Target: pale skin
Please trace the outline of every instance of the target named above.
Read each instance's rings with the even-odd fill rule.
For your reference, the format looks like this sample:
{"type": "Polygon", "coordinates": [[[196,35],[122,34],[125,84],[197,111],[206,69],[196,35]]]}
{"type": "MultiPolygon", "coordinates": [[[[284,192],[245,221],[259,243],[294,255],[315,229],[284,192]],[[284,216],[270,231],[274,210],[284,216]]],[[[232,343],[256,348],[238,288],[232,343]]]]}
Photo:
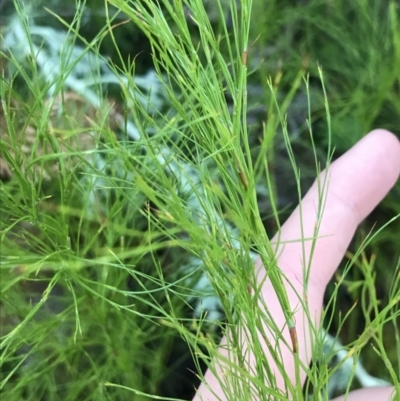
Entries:
{"type": "MultiPolygon", "coordinates": [[[[337,268],[359,224],[378,204],[399,179],[400,173],[400,141],[391,133],[384,130],[374,130],[362,139],[352,148],[331,165],[328,172],[329,184],[325,208],[322,218],[316,247],[312,258],[307,295],[309,316],[314,316],[314,328],[319,328],[323,296],[327,284],[337,268]]],[[[302,238],[301,227],[305,238],[313,237],[318,202],[318,192],[316,181],[302,200],[302,220],[298,207],[282,227],[280,234],[280,243],[285,243],[277,248],[278,263],[291,284],[286,286],[290,302],[295,313],[296,328],[298,336],[298,355],[307,366],[311,357],[312,332],[309,320],[301,308],[298,294],[303,294],[304,282],[303,272],[304,262],[303,246],[300,241],[288,242],[302,238]]],[[[283,313],[270,281],[264,281],[265,271],[259,258],[255,265],[258,279],[262,286],[262,295],[267,301],[268,309],[275,321],[285,334],[287,343],[292,344],[283,313]]],[[[207,384],[202,384],[194,397],[194,401],[226,400],[217,378],[209,369],[204,377],[207,384]]],[[[375,387],[352,392],[345,399],[349,401],[385,401],[393,399],[394,387],[375,387]]],[[[295,383],[295,374],[293,350],[282,342],[280,348],[286,372],[295,383]]],[[[270,365],[275,369],[278,387],[285,391],[285,382],[268,351],[265,341],[260,338],[270,365]]],[[[216,369],[218,377],[223,377],[224,367],[217,364],[216,369]]],[[[305,242],[307,263],[310,254],[311,242],[305,242]]],[[[254,367],[254,355],[249,358],[249,365],[254,367]]],[[[301,373],[301,381],[305,381],[305,373],[301,373]]],[[[319,177],[321,182],[326,171],[319,177]]],[[[341,396],[334,401],[344,400],[341,396]]],[[[274,341],[272,333],[269,341],[274,341]]],[[[227,343],[225,337],[221,344],[227,343]]],[[[224,349],[219,350],[224,355],[224,349]]]]}

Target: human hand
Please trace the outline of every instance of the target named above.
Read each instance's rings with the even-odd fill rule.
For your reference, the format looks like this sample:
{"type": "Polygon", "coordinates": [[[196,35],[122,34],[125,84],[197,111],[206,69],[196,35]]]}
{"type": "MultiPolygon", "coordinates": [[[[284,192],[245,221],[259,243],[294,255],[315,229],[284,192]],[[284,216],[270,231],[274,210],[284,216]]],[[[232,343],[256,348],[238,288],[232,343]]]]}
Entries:
{"type": "MultiPolygon", "coordinates": [[[[304,284],[303,269],[309,263],[312,241],[300,241],[301,238],[313,238],[319,201],[317,180],[302,200],[301,209],[297,207],[281,229],[277,248],[278,264],[290,285],[284,280],[290,303],[295,314],[296,329],[298,336],[298,356],[307,367],[310,362],[313,334],[319,327],[322,310],[323,295],[327,284],[338,266],[360,222],[373,210],[399,178],[400,172],[400,142],[394,135],[384,130],[375,130],[370,133],[329,167],[329,183],[325,205],[315,248],[313,252],[307,289],[307,314],[300,306],[299,294],[304,294],[304,284]],[[309,316],[315,318],[311,328],[309,316]],[[304,248],[307,261],[302,260],[304,248]]],[[[265,270],[259,257],[255,265],[258,283],[263,283],[262,295],[267,301],[268,311],[290,345],[291,341],[282,309],[270,281],[265,279],[265,270]]],[[[216,375],[222,378],[225,368],[219,363],[215,368],[216,376],[208,369],[205,375],[206,384],[202,383],[193,401],[208,401],[219,399],[226,400],[216,375]]],[[[394,391],[393,387],[363,389],[353,392],[346,397],[348,401],[389,400],[394,391]]],[[[278,340],[282,363],[293,384],[296,380],[295,369],[295,359],[292,349],[285,345],[284,341],[278,340]]],[[[284,391],[285,381],[268,349],[265,340],[260,336],[269,365],[276,375],[277,386],[284,391]]],[[[227,338],[223,338],[220,351],[223,356],[229,356],[224,348],[227,338]]],[[[255,357],[251,354],[248,361],[251,367],[255,365],[255,357]]],[[[303,370],[299,375],[302,384],[307,376],[303,370]]],[[[277,341],[271,333],[268,339],[271,343],[277,341]]],[[[324,181],[325,171],[319,177],[320,182],[324,181]]]]}

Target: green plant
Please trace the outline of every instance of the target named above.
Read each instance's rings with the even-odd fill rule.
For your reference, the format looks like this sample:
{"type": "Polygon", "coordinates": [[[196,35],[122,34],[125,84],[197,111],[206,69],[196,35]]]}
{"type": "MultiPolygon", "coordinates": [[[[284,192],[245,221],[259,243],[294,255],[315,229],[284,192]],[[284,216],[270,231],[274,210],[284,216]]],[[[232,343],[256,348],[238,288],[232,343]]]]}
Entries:
{"type": "MultiPolygon", "coordinates": [[[[291,134],[285,116],[301,90],[308,96],[309,124],[300,142],[309,146],[313,168],[305,172],[312,176],[320,171],[319,155],[329,162],[332,156],[331,133],[325,134],[327,149],[315,147],[310,99],[315,90],[323,101],[326,124],[330,128],[330,113],[322,86],[304,81],[304,65],[292,69],[287,82],[278,68],[263,84],[269,113],[263,131],[248,124],[248,86],[258,75],[248,68],[257,29],[251,26],[252,1],[228,2],[232,28],[228,28],[226,3],[214,3],[220,18],[213,25],[200,0],[163,2],[113,0],[109,2],[148,36],[158,79],[135,75],[135,61],[123,57],[114,34],[121,19],[111,12],[99,34],[91,42],[79,35],[84,3],[69,24],[64,22],[67,34],[36,37],[41,31],[27,16],[19,2],[15,2],[26,40],[25,55],[13,45],[1,52],[8,68],[1,81],[2,118],[7,131],[0,142],[8,177],[1,182],[2,204],[1,226],[2,254],[1,287],[2,328],[2,389],[9,399],[115,400],[156,398],[170,373],[164,369],[178,336],[186,340],[197,364],[217,357],[217,340],[201,315],[198,319],[184,313],[189,301],[205,294],[194,286],[205,270],[224,307],[226,326],[232,329],[231,376],[223,383],[231,399],[251,399],[250,389],[242,383],[256,383],[259,399],[288,399],[276,387],[256,340],[261,320],[269,318],[254,310],[254,303],[247,286],[255,283],[251,254],[259,253],[272,278],[291,330],[295,330],[281,278],[257,202],[260,185],[268,195],[269,224],[280,227],[279,183],[274,169],[278,154],[277,146],[283,143],[288,153],[286,163],[293,172],[297,200],[301,199],[300,170],[291,134]],[[245,370],[239,345],[242,340],[234,329],[246,321],[254,349],[262,367],[253,378],[245,370]],[[105,60],[99,50],[103,39],[114,42],[119,59],[105,60]],[[118,82],[123,101],[103,97],[104,90],[118,82]],[[49,39],[62,41],[54,56],[49,39]],[[53,75],[43,73],[51,60],[55,60],[53,75]]],[[[381,358],[386,361],[394,383],[399,378],[385,350],[383,333],[385,320],[397,322],[398,279],[392,286],[386,308],[381,309],[374,285],[373,264],[366,258],[351,258],[346,271],[358,263],[365,279],[355,284],[346,282],[347,272],[338,282],[361,291],[365,317],[375,311],[362,336],[350,345],[357,356],[368,338],[373,338],[381,358]]],[[[299,367],[306,370],[317,400],[332,374],[325,364],[299,367]]],[[[288,383],[288,390],[296,400],[306,396],[300,383],[288,383]]],[[[315,342],[315,359],[322,358],[322,338],[315,342]]],[[[327,183],[321,183],[321,211],[327,183]]],[[[337,301],[338,285],[331,298],[332,305],[337,301]]],[[[215,332],[226,327],[216,322],[215,332]]],[[[280,16],[277,5],[270,9],[280,16]]],[[[399,350],[398,334],[394,349],[399,350]]],[[[386,229],[368,241],[376,240],[386,229]]]]}

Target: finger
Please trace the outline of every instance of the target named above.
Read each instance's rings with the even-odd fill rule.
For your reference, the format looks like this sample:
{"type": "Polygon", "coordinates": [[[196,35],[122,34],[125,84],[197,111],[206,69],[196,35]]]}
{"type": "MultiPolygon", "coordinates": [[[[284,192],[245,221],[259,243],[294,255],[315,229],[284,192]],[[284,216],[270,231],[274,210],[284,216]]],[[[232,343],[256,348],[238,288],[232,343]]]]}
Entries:
{"type": "MultiPolygon", "coordinates": [[[[322,219],[317,216],[319,198],[317,181],[311,188],[303,200],[301,211],[297,208],[282,228],[278,240],[284,244],[276,249],[279,255],[279,266],[291,280],[292,287],[287,285],[288,294],[292,305],[292,310],[298,309],[299,303],[298,293],[302,294],[305,285],[303,265],[307,265],[311,247],[310,241],[302,244],[301,239],[313,236],[316,222],[321,223],[319,232],[329,236],[319,240],[312,259],[310,283],[308,292],[309,302],[309,314],[315,318],[315,324],[318,324],[322,303],[322,296],[328,281],[337,267],[359,223],[377,204],[385,195],[398,178],[400,171],[400,143],[389,131],[377,130],[369,134],[348,152],[332,164],[329,173],[329,191],[322,219]],[[287,243],[293,239],[299,242],[287,243]]],[[[194,400],[208,400],[225,399],[218,377],[223,377],[224,367],[219,364],[214,375],[209,369],[205,376],[205,382],[200,387],[194,400]]],[[[310,361],[311,335],[308,325],[309,321],[303,312],[299,311],[295,314],[297,331],[299,335],[299,356],[306,365],[310,361]]],[[[284,316],[271,283],[266,280],[262,292],[278,326],[289,337],[284,316]]],[[[295,382],[293,350],[280,343],[282,358],[281,364],[287,368],[286,375],[295,382]]],[[[283,390],[285,386],[285,379],[269,353],[264,341],[260,338],[271,367],[276,373],[277,385],[283,390]]],[[[265,270],[258,259],[256,267],[260,281],[265,279],[265,270]]],[[[227,358],[227,352],[223,348],[227,341],[224,337],[220,352],[227,358]]],[[[253,354],[249,363],[255,364],[253,354]]],[[[274,334],[271,333],[270,341],[274,341],[274,334]]],[[[303,371],[300,380],[304,380],[305,375],[303,371]]]]}
{"type": "MultiPolygon", "coordinates": [[[[287,291],[293,311],[298,311],[295,315],[296,327],[299,338],[299,356],[307,366],[311,358],[312,325],[318,327],[321,313],[323,295],[327,284],[341,260],[350,242],[359,223],[373,210],[399,178],[400,172],[400,141],[392,134],[383,130],[375,130],[365,137],[345,154],[333,163],[328,171],[324,171],[305,196],[300,206],[296,209],[283,226],[279,236],[279,244],[277,248],[278,264],[288,279],[287,291]],[[325,190],[327,196],[322,201],[324,205],[322,216],[318,212],[321,203],[321,195],[317,187],[324,182],[328,178],[328,186],[325,190]],[[308,316],[304,311],[298,298],[303,296],[304,291],[308,298],[308,316]],[[315,226],[319,226],[317,243],[312,253],[312,241],[302,241],[302,239],[315,237],[315,226]],[[309,283],[305,282],[305,270],[310,269],[309,283]],[[309,317],[313,320],[311,327],[309,317]]],[[[268,302],[268,309],[274,313],[274,319],[288,337],[288,331],[284,317],[271,283],[267,281],[263,288],[263,296],[268,302]]],[[[292,350],[282,345],[281,350],[285,371],[294,381],[295,375],[295,366],[292,350]]],[[[258,260],[259,280],[265,279],[265,270],[258,260]]],[[[276,369],[279,385],[284,388],[285,379],[276,369]]],[[[302,381],[305,377],[304,371],[301,376],[302,381]]],[[[273,341],[273,332],[269,341],[273,341]]]]}
{"type": "MultiPolygon", "coordinates": [[[[400,141],[392,134],[383,130],[375,130],[365,137],[346,153],[332,164],[328,172],[324,171],[316,182],[312,186],[302,202],[302,216],[298,207],[282,228],[281,236],[283,240],[299,239],[303,237],[308,238],[313,236],[315,226],[318,222],[317,209],[320,202],[318,188],[327,178],[328,192],[319,231],[318,247],[313,255],[311,279],[321,293],[336,269],[358,225],[376,206],[384,197],[398,179],[400,174],[400,141]]],[[[281,261],[281,268],[285,271],[302,271],[292,262],[302,256],[302,244],[298,243],[291,246],[285,246],[285,252],[281,261]]],[[[311,241],[307,241],[306,256],[310,256],[311,241]]]]}
{"type": "Polygon", "coordinates": [[[349,395],[336,398],[331,401],[390,401],[395,400],[396,393],[394,387],[373,387],[371,388],[366,388],[354,391],[349,394],[349,395]]]}

